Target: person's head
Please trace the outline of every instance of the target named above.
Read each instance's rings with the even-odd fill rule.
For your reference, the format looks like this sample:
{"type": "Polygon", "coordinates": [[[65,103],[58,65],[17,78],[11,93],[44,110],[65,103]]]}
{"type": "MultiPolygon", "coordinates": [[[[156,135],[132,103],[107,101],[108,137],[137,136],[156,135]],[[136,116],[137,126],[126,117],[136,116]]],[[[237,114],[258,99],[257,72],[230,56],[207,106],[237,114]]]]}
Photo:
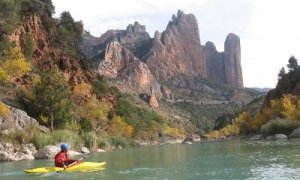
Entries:
{"type": "Polygon", "coordinates": [[[68,145],[64,143],[65,144],[61,144],[61,151],[68,151],[68,145]]]}

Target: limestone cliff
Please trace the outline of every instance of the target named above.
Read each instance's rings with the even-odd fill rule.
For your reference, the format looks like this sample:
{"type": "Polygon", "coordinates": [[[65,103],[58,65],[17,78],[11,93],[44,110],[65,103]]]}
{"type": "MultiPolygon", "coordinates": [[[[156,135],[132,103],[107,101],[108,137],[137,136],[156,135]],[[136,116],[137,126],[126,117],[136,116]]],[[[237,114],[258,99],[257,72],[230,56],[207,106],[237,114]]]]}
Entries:
{"type": "Polygon", "coordinates": [[[112,79],[116,79],[117,83],[115,85],[125,92],[134,93],[150,93],[150,89],[154,89],[152,90],[160,96],[160,87],[158,83],[152,75],[147,66],[147,65],[137,58],[127,49],[121,46],[120,42],[113,41],[107,45],[105,53],[105,57],[103,61],[99,65],[97,72],[105,77],[112,79]]]}
{"type": "Polygon", "coordinates": [[[203,77],[207,77],[207,74],[204,56],[200,42],[198,26],[195,16],[192,14],[185,14],[179,10],[177,16],[173,15],[172,19],[169,23],[165,31],[161,34],[158,32],[156,32],[153,42],[153,46],[146,60],[147,65],[157,80],[164,81],[169,79],[177,75],[181,75],[196,76],[200,75],[203,77]]]}

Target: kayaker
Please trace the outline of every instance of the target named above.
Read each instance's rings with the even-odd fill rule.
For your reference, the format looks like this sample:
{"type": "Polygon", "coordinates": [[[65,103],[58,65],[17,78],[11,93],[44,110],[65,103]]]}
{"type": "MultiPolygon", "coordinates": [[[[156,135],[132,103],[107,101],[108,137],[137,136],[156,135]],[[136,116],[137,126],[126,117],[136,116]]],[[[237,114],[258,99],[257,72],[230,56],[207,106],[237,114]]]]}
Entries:
{"type": "Polygon", "coordinates": [[[61,150],[57,155],[56,153],[55,160],[55,166],[58,167],[62,167],[66,168],[69,165],[75,162],[80,162],[80,160],[75,160],[70,158],[68,154],[68,145],[66,144],[61,144],[61,150]]]}

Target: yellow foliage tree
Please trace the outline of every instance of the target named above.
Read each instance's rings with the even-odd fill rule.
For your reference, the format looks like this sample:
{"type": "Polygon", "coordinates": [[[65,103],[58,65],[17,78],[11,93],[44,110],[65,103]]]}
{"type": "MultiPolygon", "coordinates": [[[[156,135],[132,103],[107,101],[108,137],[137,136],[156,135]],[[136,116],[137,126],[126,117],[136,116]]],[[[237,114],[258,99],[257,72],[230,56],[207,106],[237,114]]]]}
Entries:
{"type": "Polygon", "coordinates": [[[76,104],[82,105],[82,102],[83,104],[85,100],[91,93],[92,88],[90,84],[84,83],[80,83],[82,84],[79,84],[74,87],[73,94],[73,98],[76,104]]]}
{"type": "Polygon", "coordinates": [[[80,112],[81,117],[83,117],[91,121],[93,128],[94,131],[99,131],[97,130],[102,129],[107,128],[108,122],[107,116],[110,109],[106,102],[99,101],[96,97],[92,96],[87,100],[80,110],[79,114],[80,112]]]}
{"type": "Polygon", "coordinates": [[[125,122],[124,121],[120,116],[116,116],[112,119],[111,124],[111,133],[114,135],[119,135],[123,136],[128,137],[128,138],[133,137],[134,129],[131,125],[129,125],[125,122]]]}
{"type": "Polygon", "coordinates": [[[10,50],[6,59],[2,65],[2,69],[7,72],[10,77],[12,78],[16,77],[20,77],[27,73],[27,72],[31,71],[31,63],[27,62],[27,61],[21,50],[22,49],[15,47],[17,48],[13,48],[10,50]]]}
{"type": "Polygon", "coordinates": [[[4,117],[8,117],[10,113],[9,107],[5,104],[1,102],[0,103],[0,116],[4,117]]]}
{"type": "Polygon", "coordinates": [[[282,110],[281,112],[284,118],[291,120],[295,120],[297,118],[298,114],[298,113],[297,109],[296,104],[295,105],[292,101],[292,96],[288,95],[286,95],[282,98],[281,103],[282,101],[282,110]]]}

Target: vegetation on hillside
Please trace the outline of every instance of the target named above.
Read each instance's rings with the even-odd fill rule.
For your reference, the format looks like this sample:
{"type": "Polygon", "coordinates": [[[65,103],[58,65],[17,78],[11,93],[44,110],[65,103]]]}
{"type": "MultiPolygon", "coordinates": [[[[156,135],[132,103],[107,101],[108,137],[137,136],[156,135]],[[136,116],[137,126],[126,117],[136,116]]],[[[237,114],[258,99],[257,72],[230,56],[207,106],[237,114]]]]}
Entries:
{"type": "Polygon", "coordinates": [[[300,79],[300,66],[299,66],[296,58],[292,56],[289,60],[287,74],[284,68],[280,70],[278,78],[279,80],[277,86],[275,90],[275,99],[270,100],[269,106],[263,108],[253,116],[248,114],[250,113],[244,112],[231,124],[226,126],[218,131],[214,131],[206,135],[210,138],[214,138],[227,137],[234,136],[238,134],[246,134],[261,133],[266,136],[282,133],[288,135],[296,128],[300,127],[300,95],[292,94],[295,87],[300,79]],[[231,132],[226,134],[226,131],[231,132]]]}
{"type": "MultiPolygon", "coordinates": [[[[7,134],[0,134],[1,141],[9,141],[17,143],[33,142],[39,149],[50,143],[54,144],[64,141],[70,142],[74,148],[83,145],[95,149],[100,147],[109,148],[112,146],[130,146],[135,145],[133,139],[144,140],[158,140],[162,136],[170,136],[174,138],[184,137],[185,133],[172,124],[168,118],[160,115],[157,111],[130,101],[130,96],[119,92],[117,88],[109,86],[103,78],[94,76],[92,80],[76,84],[71,86],[67,81],[65,73],[59,63],[53,64],[52,68],[46,71],[41,67],[34,63],[35,53],[33,36],[30,32],[26,32],[24,36],[22,47],[16,47],[8,41],[8,37],[14,30],[31,16],[37,16],[41,18],[43,27],[48,37],[49,45],[63,50],[65,54],[70,56],[80,64],[82,69],[88,71],[89,64],[86,58],[81,52],[79,48],[82,44],[83,24],[74,20],[69,12],[63,12],[58,19],[52,18],[54,11],[54,7],[51,0],[4,0],[0,2],[1,11],[0,16],[0,87],[11,87],[16,95],[17,105],[38,121],[40,125],[43,125],[51,129],[50,133],[41,132],[38,128],[34,127],[25,136],[24,132],[16,130],[7,134]],[[116,96],[115,102],[111,102],[106,98],[116,96]]],[[[0,105],[0,115],[4,117],[9,115],[9,111],[8,106],[1,102],[0,105]]]]}

